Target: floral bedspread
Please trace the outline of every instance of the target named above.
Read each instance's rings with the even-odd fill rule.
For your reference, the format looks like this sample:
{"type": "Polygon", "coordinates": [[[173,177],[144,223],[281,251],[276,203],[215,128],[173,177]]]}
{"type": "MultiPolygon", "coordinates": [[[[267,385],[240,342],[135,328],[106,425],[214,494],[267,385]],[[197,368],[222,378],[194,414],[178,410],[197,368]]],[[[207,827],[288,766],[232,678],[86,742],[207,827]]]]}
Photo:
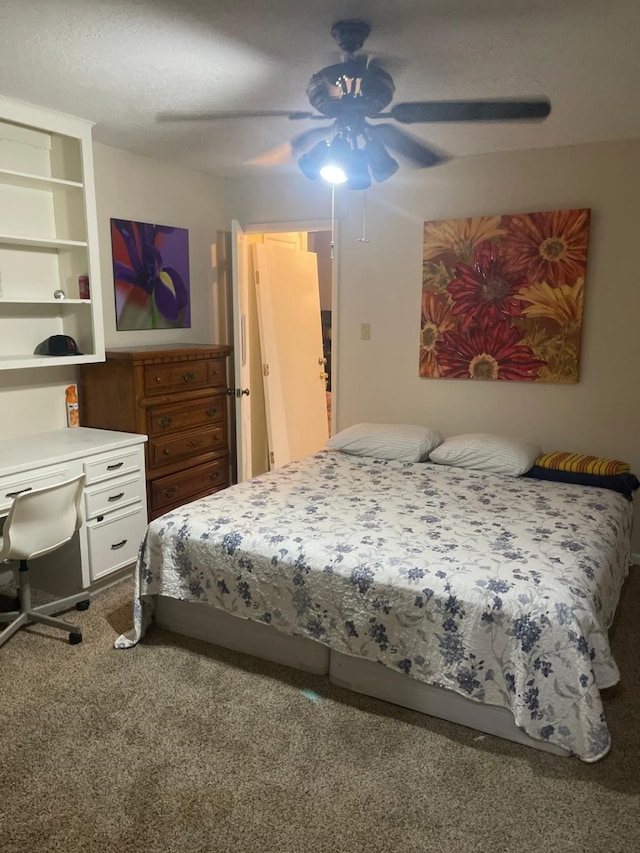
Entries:
{"type": "Polygon", "coordinates": [[[151,522],[139,553],[133,630],[116,641],[116,648],[137,644],[153,616],[153,597],[158,594],[209,604],[233,614],[267,623],[286,633],[314,639],[342,653],[377,661],[410,677],[450,689],[470,699],[511,709],[518,725],[534,738],[550,741],[591,762],[607,753],[610,741],[599,690],[617,683],[619,673],[607,637],[630,561],[631,504],[621,494],[603,489],[500,476],[427,463],[386,462],[329,451],[321,452],[173,511],[151,522]]]}

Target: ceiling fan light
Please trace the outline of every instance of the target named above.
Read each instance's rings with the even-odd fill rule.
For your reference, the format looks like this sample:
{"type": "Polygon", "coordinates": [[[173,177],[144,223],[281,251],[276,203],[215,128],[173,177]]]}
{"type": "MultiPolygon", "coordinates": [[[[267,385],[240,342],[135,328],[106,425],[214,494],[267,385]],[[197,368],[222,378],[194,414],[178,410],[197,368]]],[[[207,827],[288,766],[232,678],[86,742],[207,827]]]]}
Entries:
{"type": "Polygon", "coordinates": [[[311,180],[315,180],[319,177],[322,167],[326,163],[330,149],[329,143],[325,140],[321,140],[308,152],[302,155],[297,162],[300,169],[305,176],[311,180]]]}
{"type": "Polygon", "coordinates": [[[320,171],[320,176],[328,183],[336,185],[345,183],[347,180],[347,174],[342,166],[332,162],[323,165],[320,171]]]}
{"type": "Polygon", "coordinates": [[[387,179],[391,176],[398,170],[399,166],[398,162],[389,154],[384,146],[377,140],[373,139],[368,141],[364,148],[364,151],[370,167],[372,175],[377,182],[381,182],[387,179]]]}
{"type": "Polygon", "coordinates": [[[320,176],[326,181],[331,184],[341,184],[346,182],[348,177],[352,150],[350,143],[344,136],[336,136],[331,144],[325,161],[320,169],[320,176]]]}
{"type": "Polygon", "coordinates": [[[371,187],[371,179],[369,174],[368,161],[364,150],[357,148],[352,151],[349,166],[347,183],[348,189],[359,190],[363,190],[371,187]]]}

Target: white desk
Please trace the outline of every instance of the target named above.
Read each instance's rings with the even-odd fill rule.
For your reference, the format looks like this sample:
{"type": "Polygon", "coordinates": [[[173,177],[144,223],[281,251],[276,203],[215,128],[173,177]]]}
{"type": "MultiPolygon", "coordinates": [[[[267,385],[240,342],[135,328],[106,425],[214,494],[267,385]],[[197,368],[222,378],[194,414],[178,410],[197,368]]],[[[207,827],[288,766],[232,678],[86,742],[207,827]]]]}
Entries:
{"type": "Polygon", "coordinates": [[[34,561],[31,567],[33,586],[59,594],[70,594],[85,588],[134,561],[147,525],[145,483],[144,452],[145,435],[81,427],[64,429],[0,440],[0,518],[5,517],[16,493],[49,485],[85,473],[85,484],[82,526],[71,542],[51,554],[34,561]]]}

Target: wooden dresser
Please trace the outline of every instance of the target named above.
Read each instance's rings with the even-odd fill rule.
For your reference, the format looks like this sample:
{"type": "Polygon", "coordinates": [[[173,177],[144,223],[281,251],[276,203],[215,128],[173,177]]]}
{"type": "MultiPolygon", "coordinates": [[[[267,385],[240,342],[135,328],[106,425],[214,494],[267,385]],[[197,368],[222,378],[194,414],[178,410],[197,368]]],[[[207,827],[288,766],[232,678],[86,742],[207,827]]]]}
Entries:
{"type": "Polygon", "coordinates": [[[149,435],[145,448],[148,516],[150,520],[178,506],[229,486],[229,449],[227,419],[227,360],[232,348],[225,346],[180,344],[107,349],[105,362],[82,366],[79,390],[81,425],[149,435]]]}

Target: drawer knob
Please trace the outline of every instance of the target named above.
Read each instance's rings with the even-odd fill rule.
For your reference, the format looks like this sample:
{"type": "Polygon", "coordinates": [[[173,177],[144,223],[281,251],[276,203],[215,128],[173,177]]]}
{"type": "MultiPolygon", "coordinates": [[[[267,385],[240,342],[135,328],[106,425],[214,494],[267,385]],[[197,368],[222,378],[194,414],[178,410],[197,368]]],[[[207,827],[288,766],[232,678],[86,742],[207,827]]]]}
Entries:
{"type": "Polygon", "coordinates": [[[212,417],[216,416],[217,412],[218,412],[217,408],[212,407],[206,410],[207,417],[208,416],[212,418],[212,417]]]}
{"type": "Polygon", "coordinates": [[[117,543],[111,545],[111,550],[116,550],[121,548],[126,544],[128,540],[124,539],[117,543]]]}
{"type": "Polygon", "coordinates": [[[172,418],[170,417],[164,416],[166,417],[159,418],[158,422],[161,428],[165,429],[169,428],[172,424],[172,418]]]}
{"type": "Polygon", "coordinates": [[[213,472],[209,474],[209,478],[212,482],[213,481],[217,480],[219,476],[219,472],[213,472]]]}
{"type": "Polygon", "coordinates": [[[170,455],[170,451],[169,448],[164,448],[163,450],[163,454],[164,456],[168,456],[170,455]]]}
{"type": "Polygon", "coordinates": [[[164,497],[169,498],[173,496],[177,491],[177,486],[174,486],[164,489],[162,493],[164,497]]]}
{"type": "Polygon", "coordinates": [[[194,373],[190,371],[189,371],[183,374],[183,379],[184,383],[192,381],[195,377],[194,373]]]}
{"type": "Polygon", "coordinates": [[[124,496],[124,492],[120,492],[120,493],[108,497],[108,502],[114,502],[119,500],[124,496]]]}
{"type": "Polygon", "coordinates": [[[109,471],[116,470],[123,466],[124,463],[121,460],[120,462],[108,465],[107,466],[107,470],[109,471]]]}
{"type": "Polygon", "coordinates": [[[186,443],[188,447],[193,448],[197,448],[203,445],[203,441],[201,440],[192,439],[186,443]]]}
{"type": "Polygon", "coordinates": [[[157,376],[155,381],[156,381],[157,384],[160,384],[162,380],[160,376],[157,376]]]}

